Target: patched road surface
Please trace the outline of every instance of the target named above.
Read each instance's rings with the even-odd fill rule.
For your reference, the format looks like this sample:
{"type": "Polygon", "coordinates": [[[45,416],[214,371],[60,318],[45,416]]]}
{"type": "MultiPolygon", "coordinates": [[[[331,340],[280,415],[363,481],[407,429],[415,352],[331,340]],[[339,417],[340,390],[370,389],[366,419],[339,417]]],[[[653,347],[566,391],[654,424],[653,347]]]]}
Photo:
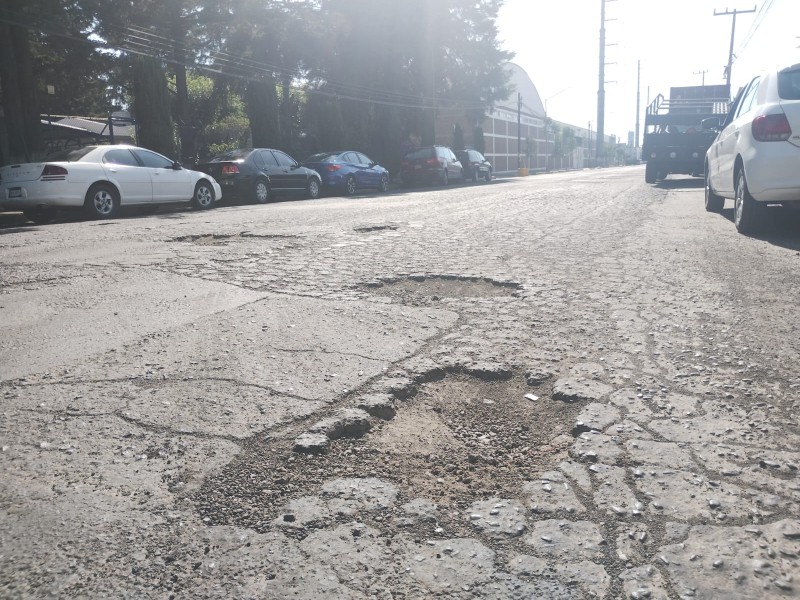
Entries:
{"type": "Polygon", "coordinates": [[[800,598],[800,276],[800,216],[773,209],[764,232],[750,238],[735,233],[729,208],[721,215],[705,213],[700,180],[679,179],[645,186],[643,166],[545,175],[384,195],[222,207],[210,212],[174,211],[110,221],[26,225],[0,214],[0,445],[0,598],[307,599],[713,599],[800,598]]]}

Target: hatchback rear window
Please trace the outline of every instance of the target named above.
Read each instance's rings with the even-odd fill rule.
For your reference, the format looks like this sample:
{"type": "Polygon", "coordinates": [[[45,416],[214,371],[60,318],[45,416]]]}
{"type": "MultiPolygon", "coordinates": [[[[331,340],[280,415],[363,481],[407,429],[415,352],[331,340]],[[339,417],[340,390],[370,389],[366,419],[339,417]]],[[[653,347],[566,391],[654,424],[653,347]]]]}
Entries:
{"type": "Polygon", "coordinates": [[[778,93],[780,98],[786,100],[800,100],[800,68],[793,68],[782,71],[778,73],[778,93]]]}
{"type": "Polygon", "coordinates": [[[430,158],[435,156],[435,152],[434,148],[422,148],[412,151],[408,152],[405,157],[407,159],[425,159],[430,158]]]}

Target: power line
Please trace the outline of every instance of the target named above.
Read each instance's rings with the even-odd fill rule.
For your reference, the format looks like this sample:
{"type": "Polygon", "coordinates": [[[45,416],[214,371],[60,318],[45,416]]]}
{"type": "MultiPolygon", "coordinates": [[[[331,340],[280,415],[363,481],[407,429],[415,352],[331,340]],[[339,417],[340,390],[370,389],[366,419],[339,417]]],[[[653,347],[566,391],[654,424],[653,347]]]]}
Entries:
{"type": "Polygon", "coordinates": [[[775,0],[765,0],[754,21],[734,55],[734,63],[738,56],[742,54],[744,50],[750,42],[755,34],[763,23],[775,0]]]}

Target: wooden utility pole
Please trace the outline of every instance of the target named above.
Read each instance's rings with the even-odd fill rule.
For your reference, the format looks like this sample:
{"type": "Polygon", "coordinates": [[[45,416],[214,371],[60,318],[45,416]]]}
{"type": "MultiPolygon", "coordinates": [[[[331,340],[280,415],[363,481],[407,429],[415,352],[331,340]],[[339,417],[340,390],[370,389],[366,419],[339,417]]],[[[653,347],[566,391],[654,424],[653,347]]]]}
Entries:
{"type": "Polygon", "coordinates": [[[731,38],[730,42],[729,57],[725,73],[726,77],[726,83],[730,88],[733,53],[735,34],[736,20],[737,14],[756,13],[756,7],[753,9],[744,11],[735,9],[732,11],[728,11],[727,7],[725,12],[714,11],[714,16],[726,16],[731,15],[733,16],[731,38]]]}
{"type": "Polygon", "coordinates": [[[705,86],[705,75],[707,72],[707,70],[702,70],[700,71],[695,72],[692,74],[696,75],[700,74],[702,77],[702,81],[701,85],[704,86],[705,86]]]}

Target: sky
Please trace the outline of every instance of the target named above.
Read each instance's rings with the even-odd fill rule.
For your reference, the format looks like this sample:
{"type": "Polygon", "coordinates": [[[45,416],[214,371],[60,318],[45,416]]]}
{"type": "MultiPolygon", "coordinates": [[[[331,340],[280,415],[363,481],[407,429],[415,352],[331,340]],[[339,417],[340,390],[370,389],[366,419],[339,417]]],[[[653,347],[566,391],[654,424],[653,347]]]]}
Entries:
{"type": "MultiPolygon", "coordinates": [[[[643,128],[645,107],[660,93],[668,96],[670,86],[725,84],[724,69],[728,62],[733,16],[714,16],[714,12],[757,11],[737,14],[731,85],[733,94],[763,68],[800,63],[800,0],[606,0],[605,133],[615,135],[624,143],[630,131],[636,130],[637,63],[641,64],[640,93],[640,127],[643,128]]],[[[516,54],[512,61],[526,70],[547,108],[548,116],[569,124],[596,129],[599,80],[600,0],[506,0],[497,22],[502,47],[516,54]]]]}

